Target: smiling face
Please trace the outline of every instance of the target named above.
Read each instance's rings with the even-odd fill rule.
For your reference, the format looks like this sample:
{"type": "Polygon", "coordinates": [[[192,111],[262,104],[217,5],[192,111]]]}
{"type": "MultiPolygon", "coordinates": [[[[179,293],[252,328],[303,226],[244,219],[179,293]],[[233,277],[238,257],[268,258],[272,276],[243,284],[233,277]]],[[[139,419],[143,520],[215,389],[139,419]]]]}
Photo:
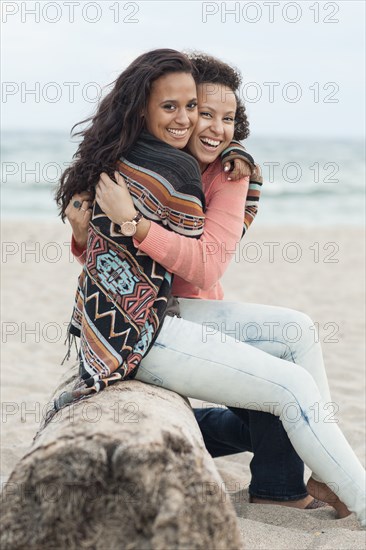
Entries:
{"type": "Polygon", "coordinates": [[[185,73],[170,73],[161,77],[153,82],[151,91],[147,106],[144,112],[146,130],[159,139],[179,149],[184,148],[191,136],[198,117],[197,108],[197,96],[196,85],[192,75],[185,73]]]}
{"type": "Polygon", "coordinates": [[[198,120],[190,140],[187,146],[188,151],[198,160],[202,171],[217,158],[233,139],[234,133],[235,116],[237,105],[236,99],[232,90],[224,85],[205,83],[197,86],[198,104],[198,120]]]}

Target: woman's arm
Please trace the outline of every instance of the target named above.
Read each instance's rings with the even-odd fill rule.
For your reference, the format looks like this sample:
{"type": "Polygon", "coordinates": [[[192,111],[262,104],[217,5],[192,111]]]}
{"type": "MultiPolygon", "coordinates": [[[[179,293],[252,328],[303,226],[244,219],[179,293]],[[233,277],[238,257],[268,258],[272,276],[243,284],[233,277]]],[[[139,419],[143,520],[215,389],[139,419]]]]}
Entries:
{"type": "Polygon", "coordinates": [[[84,192],[82,193],[78,193],[74,195],[65,210],[65,214],[72,228],[74,238],[80,249],[84,249],[86,247],[88,226],[91,218],[92,195],[88,192],[84,192]]]}
{"type": "Polygon", "coordinates": [[[147,254],[171,272],[177,274],[183,279],[203,290],[208,290],[221,278],[235,252],[235,248],[243,233],[243,212],[249,181],[248,177],[236,182],[222,183],[222,173],[215,178],[212,197],[205,213],[205,224],[203,233],[199,239],[189,239],[165,229],[157,224],[152,223],[146,237],[140,242],[135,238],[134,243],[139,250],[147,254]]]}
{"type": "MultiPolygon", "coordinates": [[[[194,285],[204,290],[211,288],[222,276],[234,252],[235,247],[240,237],[244,235],[252,222],[257,212],[262,180],[259,167],[254,165],[248,191],[248,178],[236,182],[228,183],[222,179],[227,177],[220,170],[210,187],[212,197],[206,213],[205,230],[199,239],[190,239],[168,230],[149,220],[143,219],[138,225],[134,240],[135,246],[157,261],[167,269],[194,285]],[[239,194],[244,181],[245,193],[239,194]],[[242,203],[245,202],[245,211],[242,203]]],[[[136,211],[123,178],[117,178],[118,186],[107,178],[97,186],[97,197],[103,209],[115,222],[133,218],[136,211]],[[119,207],[123,204],[123,213],[119,207]]],[[[72,236],[71,251],[81,264],[85,262],[85,251],[72,236]]],[[[224,153],[221,158],[225,162],[224,153]]]]}
{"type": "Polygon", "coordinates": [[[242,237],[245,234],[258,212],[258,204],[260,196],[262,183],[262,177],[259,165],[256,165],[252,156],[246,151],[244,146],[239,141],[233,140],[221,154],[220,156],[224,171],[228,174],[228,180],[232,180],[236,181],[250,174],[250,182],[245,207],[245,211],[243,232],[242,237]]]}
{"type": "MultiPolygon", "coordinates": [[[[72,234],[71,243],[71,251],[73,255],[81,265],[84,265],[86,260],[86,245],[84,248],[80,248],[75,238],[74,234],[72,234]]],[[[86,233],[87,235],[87,230],[86,233]]]]}
{"type": "MultiPolygon", "coordinates": [[[[222,182],[222,171],[215,178],[211,188],[212,197],[205,214],[205,224],[203,233],[199,239],[192,239],[168,230],[156,223],[146,220],[149,224],[149,229],[141,240],[137,232],[134,237],[134,243],[137,248],[165,267],[169,271],[177,274],[182,278],[200,288],[208,289],[220,279],[235,251],[235,247],[243,232],[243,214],[249,181],[249,176],[236,182],[222,182]]],[[[73,236],[71,250],[81,264],[85,262],[85,250],[79,249],[73,236]]]]}
{"type": "Polygon", "coordinates": [[[87,241],[88,227],[92,213],[91,208],[92,202],[92,198],[91,194],[87,192],[74,195],[65,210],[65,214],[72,228],[72,232],[71,251],[81,264],[85,264],[85,253],[87,241]]]}
{"type": "Polygon", "coordinates": [[[250,179],[248,192],[245,205],[244,223],[242,238],[258,213],[258,207],[261,191],[263,181],[261,171],[259,165],[254,165],[250,179]]]}
{"type": "MultiPolygon", "coordinates": [[[[65,213],[72,227],[73,232],[72,245],[73,254],[83,264],[87,239],[87,230],[91,215],[90,207],[91,203],[91,194],[86,192],[79,195],[74,195],[66,209],[65,213]],[[73,207],[75,200],[81,201],[79,211],[73,207]]],[[[113,185],[109,178],[102,174],[96,189],[97,199],[102,209],[107,212],[112,221],[115,216],[122,221],[134,218],[137,213],[132,202],[127,200],[130,205],[130,212],[124,208],[124,219],[120,218],[118,206],[125,198],[129,199],[129,192],[124,180],[120,186],[119,173],[115,172],[117,188],[113,185]],[[111,199],[107,196],[111,192],[111,199]],[[100,189],[103,193],[97,193],[100,189]]],[[[227,148],[223,150],[220,156],[224,172],[226,172],[228,181],[241,179],[248,175],[253,176],[258,168],[252,156],[246,152],[245,147],[238,141],[232,140],[227,148]]],[[[257,203],[259,199],[258,184],[254,186],[251,180],[246,204],[243,236],[257,213],[257,203]]],[[[150,221],[145,218],[138,225],[136,237],[139,243],[145,238],[150,228],[150,221]]],[[[249,179],[256,181],[255,176],[249,179]]]]}
{"type": "MultiPolygon", "coordinates": [[[[225,271],[235,251],[235,247],[240,238],[245,232],[256,214],[261,182],[251,181],[249,185],[250,190],[248,194],[248,177],[236,182],[225,182],[221,171],[214,179],[210,193],[212,197],[208,205],[206,212],[204,232],[199,239],[192,239],[182,236],[148,220],[139,223],[134,238],[134,243],[137,248],[148,255],[167,269],[194,285],[204,290],[211,288],[221,277],[225,271]],[[246,213],[243,226],[243,211],[246,213]]],[[[71,250],[81,264],[85,262],[85,250],[78,248],[73,236],[71,250]]],[[[255,173],[256,179],[261,180],[258,167],[255,173]]]]}
{"type": "Polygon", "coordinates": [[[259,165],[254,165],[248,188],[248,177],[229,183],[224,180],[222,171],[214,178],[210,192],[210,198],[205,215],[205,222],[204,231],[199,240],[190,240],[166,230],[156,224],[152,223],[147,233],[141,239],[136,232],[134,240],[135,246],[147,254],[166,268],[188,282],[203,290],[208,290],[221,278],[235,252],[235,247],[240,238],[244,236],[257,213],[262,183],[261,171],[259,165]]]}
{"type": "Polygon", "coordinates": [[[198,241],[190,240],[166,230],[156,224],[152,223],[147,233],[141,238],[136,234],[134,240],[134,245],[158,262],[171,272],[176,274],[183,279],[203,290],[208,290],[221,278],[235,252],[235,247],[240,238],[246,233],[257,213],[262,183],[261,171],[259,165],[254,165],[248,186],[248,176],[236,182],[226,183],[223,179],[223,173],[219,172],[212,184],[212,195],[205,213],[205,221],[204,232],[198,241]]]}

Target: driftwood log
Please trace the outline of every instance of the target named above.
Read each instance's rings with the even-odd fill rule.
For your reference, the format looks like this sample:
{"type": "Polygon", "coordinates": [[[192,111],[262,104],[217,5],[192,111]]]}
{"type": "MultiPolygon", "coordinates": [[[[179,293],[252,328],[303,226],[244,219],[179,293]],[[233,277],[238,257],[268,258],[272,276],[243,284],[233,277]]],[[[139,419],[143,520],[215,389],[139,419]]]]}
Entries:
{"type": "MultiPolygon", "coordinates": [[[[1,502],[1,549],[71,549],[167,550],[174,549],[237,550],[242,548],[241,538],[234,510],[212,459],[205,449],[199,429],[189,403],[178,394],[136,381],[128,381],[109,388],[91,398],[67,407],[52,416],[39,430],[29,451],[16,466],[3,490],[1,502]]],[[[54,395],[72,385],[77,374],[74,366],[54,395]]]]}

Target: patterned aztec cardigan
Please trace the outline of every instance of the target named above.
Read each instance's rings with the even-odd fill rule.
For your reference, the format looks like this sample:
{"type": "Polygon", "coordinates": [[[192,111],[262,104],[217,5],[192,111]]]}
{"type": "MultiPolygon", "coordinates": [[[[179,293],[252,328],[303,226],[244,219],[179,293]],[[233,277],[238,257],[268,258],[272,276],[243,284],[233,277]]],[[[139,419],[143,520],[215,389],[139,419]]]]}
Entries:
{"type": "MultiPolygon", "coordinates": [[[[134,378],[139,364],[154,342],[162,325],[172,284],[172,274],[144,253],[136,250],[132,238],[123,236],[117,231],[117,227],[103,212],[95,201],[89,227],[86,260],[83,270],[79,278],[74,307],[69,329],[69,337],[80,336],[80,364],[81,380],[72,391],[62,393],[54,402],[54,409],[58,410],[65,405],[99,391],[119,381],[134,378]]],[[[147,218],[159,223],[183,235],[198,238],[203,233],[205,200],[197,161],[189,155],[157,139],[147,132],[142,132],[138,141],[128,155],[117,163],[117,168],[125,179],[137,208],[147,218]]],[[[239,143],[232,142],[222,155],[223,162],[242,156],[250,163],[255,163],[239,143]]],[[[246,217],[243,234],[255,216],[259,194],[253,189],[250,205],[246,204],[246,217]]]]}
{"type": "MultiPolygon", "coordinates": [[[[136,250],[132,238],[121,235],[118,231],[119,227],[109,219],[95,201],[88,232],[86,262],[79,278],[73,313],[69,327],[69,336],[80,336],[80,369],[82,381],[71,391],[64,393],[53,402],[56,410],[73,401],[87,396],[121,380],[133,377],[141,360],[155,340],[161,327],[171,289],[172,275],[164,268],[145,254],[136,250]]],[[[129,153],[117,163],[117,168],[125,179],[137,208],[148,218],[162,224],[183,235],[198,238],[203,231],[205,202],[198,163],[193,157],[159,140],[147,132],[142,132],[139,139],[129,153]]]]}

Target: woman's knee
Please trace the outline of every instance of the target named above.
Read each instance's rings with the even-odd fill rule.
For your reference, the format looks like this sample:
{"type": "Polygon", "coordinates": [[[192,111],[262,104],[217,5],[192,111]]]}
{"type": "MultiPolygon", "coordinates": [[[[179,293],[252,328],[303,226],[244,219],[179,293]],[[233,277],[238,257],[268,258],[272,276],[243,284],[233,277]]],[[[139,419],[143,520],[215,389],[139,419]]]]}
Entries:
{"type": "Polygon", "coordinates": [[[277,406],[278,406],[276,414],[282,420],[290,420],[291,418],[297,421],[301,417],[308,417],[314,409],[321,401],[321,397],[317,386],[311,374],[301,367],[298,367],[298,371],[294,373],[294,377],[289,380],[287,385],[283,392],[282,391],[277,406]]]}
{"type": "Polygon", "coordinates": [[[285,343],[292,347],[293,347],[300,343],[304,345],[317,342],[317,329],[315,324],[309,315],[299,311],[290,309],[287,309],[287,313],[282,328],[282,335],[285,343]]]}

